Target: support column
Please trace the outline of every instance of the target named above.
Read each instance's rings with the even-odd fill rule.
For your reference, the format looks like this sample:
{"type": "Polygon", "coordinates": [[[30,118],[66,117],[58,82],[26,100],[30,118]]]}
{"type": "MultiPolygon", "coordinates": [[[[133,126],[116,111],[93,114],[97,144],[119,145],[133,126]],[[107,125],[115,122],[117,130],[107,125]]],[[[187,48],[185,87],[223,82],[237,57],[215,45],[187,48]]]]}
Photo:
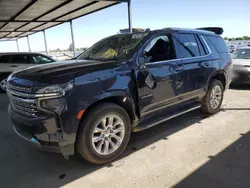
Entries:
{"type": "Polygon", "coordinates": [[[71,36],[72,41],[73,53],[73,57],[74,59],[76,55],[75,52],[75,46],[74,35],[73,30],[72,19],[70,22],[71,36]]]}
{"type": "Polygon", "coordinates": [[[48,55],[48,53],[47,44],[45,31],[43,30],[44,41],[46,54],[48,55]]]}
{"type": "Polygon", "coordinates": [[[132,30],[132,22],[131,9],[131,0],[129,0],[128,3],[128,19],[129,29],[130,33],[134,32],[132,30]]]}
{"type": "Polygon", "coordinates": [[[19,47],[18,38],[16,41],[17,49],[18,53],[19,51],[19,47]]]}
{"type": "Polygon", "coordinates": [[[27,40],[29,52],[31,52],[30,44],[29,40],[29,36],[27,36],[27,40]]]}

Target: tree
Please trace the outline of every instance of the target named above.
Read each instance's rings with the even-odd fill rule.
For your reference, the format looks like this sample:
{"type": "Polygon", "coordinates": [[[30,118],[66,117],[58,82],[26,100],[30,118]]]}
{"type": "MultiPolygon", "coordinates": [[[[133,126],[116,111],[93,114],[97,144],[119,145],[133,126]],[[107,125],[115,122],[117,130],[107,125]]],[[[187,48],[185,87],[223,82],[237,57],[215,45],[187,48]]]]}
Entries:
{"type": "Polygon", "coordinates": [[[246,36],[243,36],[242,39],[245,40],[250,40],[250,37],[246,36]]]}
{"type": "Polygon", "coordinates": [[[73,44],[71,43],[69,46],[69,50],[68,48],[69,51],[73,51],[73,44]]]}
{"type": "Polygon", "coordinates": [[[224,40],[228,40],[228,37],[224,37],[224,40]]]}

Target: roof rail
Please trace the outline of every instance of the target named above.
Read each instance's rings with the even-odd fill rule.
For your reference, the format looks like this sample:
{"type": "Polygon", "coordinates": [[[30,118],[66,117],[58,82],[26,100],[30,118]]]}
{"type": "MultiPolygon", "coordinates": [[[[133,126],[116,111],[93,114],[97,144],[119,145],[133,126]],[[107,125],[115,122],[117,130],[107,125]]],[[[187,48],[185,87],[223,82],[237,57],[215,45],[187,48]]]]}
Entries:
{"type": "Polygon", "coordinates": [[[223,28],[219,27],[206,27],[202,28],[197,28],[195,29],[202,30],[211,31],[219,35],[222,35],[224,31],[223,28]]]}

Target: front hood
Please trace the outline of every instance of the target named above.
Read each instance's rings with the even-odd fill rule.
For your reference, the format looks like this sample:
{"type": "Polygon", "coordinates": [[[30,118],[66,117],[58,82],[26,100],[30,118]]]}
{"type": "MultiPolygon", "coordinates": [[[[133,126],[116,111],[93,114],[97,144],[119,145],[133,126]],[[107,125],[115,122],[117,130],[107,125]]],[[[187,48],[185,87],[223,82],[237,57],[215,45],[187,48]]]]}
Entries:
{"type": "Polygon", "coordinates": [[[239,65],[250,66],[250,59],[233,59],[232,61],[233,65],[239,65]]]}
{"type": "Polygon", "coordinates": [[[74,79],[74,75],[79,72],[84,73],[82,74],[89,72],[99,69],[110,67],[111,64],[115,64],[115,62],[114,61],[106,62],[97,61],[83,60],[70,60],[68,61],[64,61],[52,63],[44,65],[40,65],[31,67],[14,73],[12,75],[9,79],[9,83],[11,83],[15,82],[14,84],[20,85],[31,86],[29,87],[36,86],[49,85],[56,84],[65,83],[74,79]]]}

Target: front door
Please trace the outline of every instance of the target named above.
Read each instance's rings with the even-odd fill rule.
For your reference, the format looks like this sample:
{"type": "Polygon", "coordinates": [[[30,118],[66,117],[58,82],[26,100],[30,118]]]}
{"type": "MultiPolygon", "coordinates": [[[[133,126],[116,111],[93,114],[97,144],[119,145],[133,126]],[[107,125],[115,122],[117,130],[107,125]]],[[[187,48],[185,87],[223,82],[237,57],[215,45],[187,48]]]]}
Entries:
{"type": "Polygon", "coordinates": [[[173,104],[176,100],[175,81],[175,72],[174,70],[178,68],[175,61],[175,53],[172,42],[171,38],[167,35],[161,34],[153,37],[149,40],[143,48],[140,55],[138,59],[139,65],[135,71],[137,80],[139,101],[141,115],[143,116],[154,111],[159,110],[165,107],[169,104],[173,104]]]}

